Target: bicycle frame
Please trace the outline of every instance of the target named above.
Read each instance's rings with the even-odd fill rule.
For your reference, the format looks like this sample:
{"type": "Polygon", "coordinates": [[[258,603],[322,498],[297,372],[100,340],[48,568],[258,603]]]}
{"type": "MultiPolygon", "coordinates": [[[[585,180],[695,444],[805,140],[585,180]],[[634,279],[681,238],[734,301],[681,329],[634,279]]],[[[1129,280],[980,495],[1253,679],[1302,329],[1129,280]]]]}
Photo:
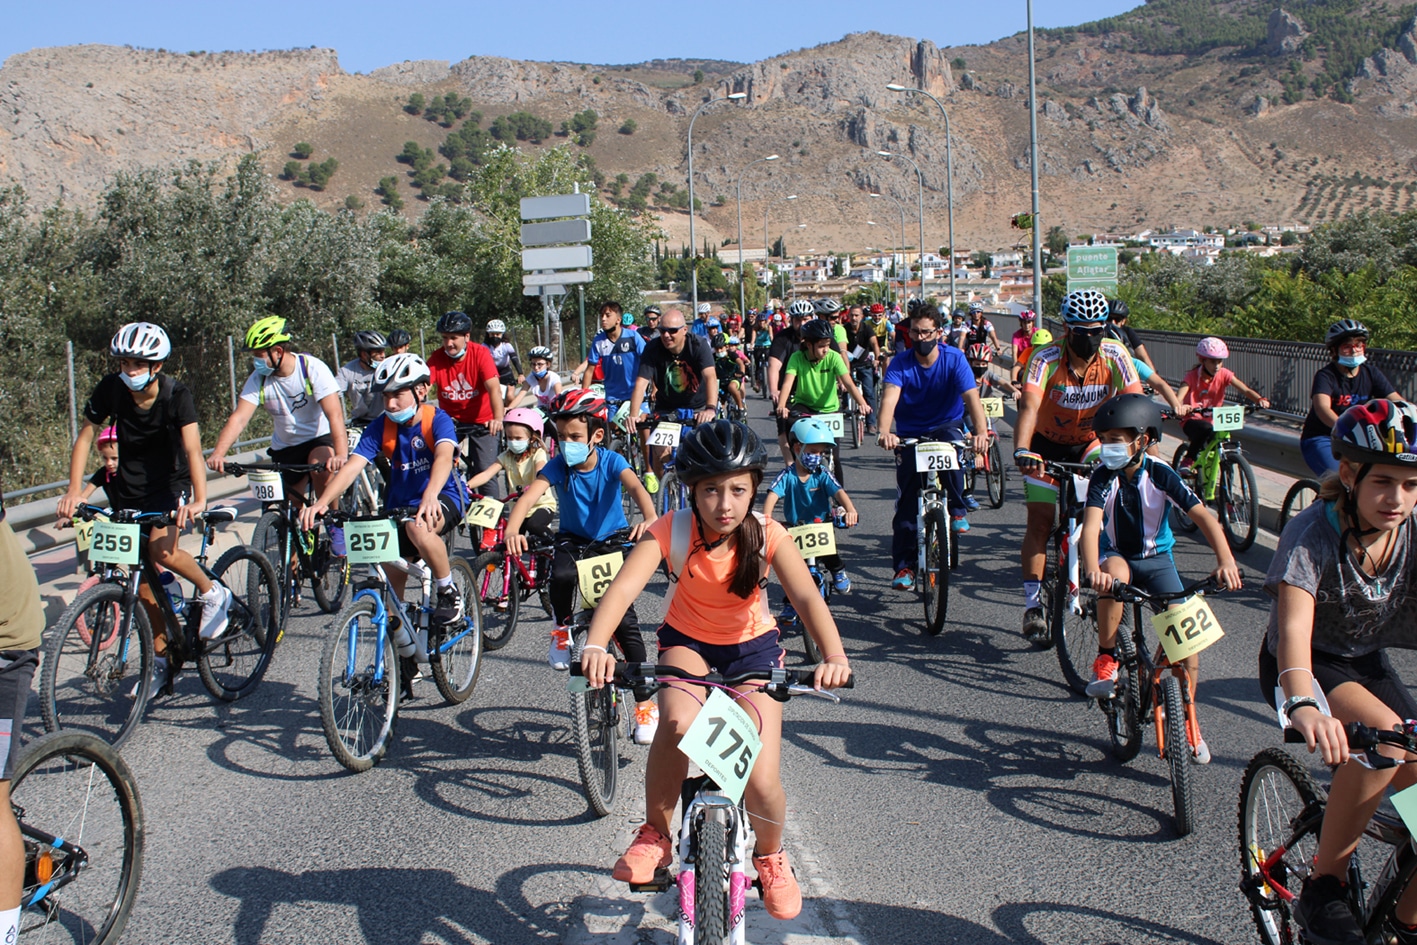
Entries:
{"type": "MultiPolygon", "coordinates": [[[[401,605],[402,619],[406,621],[415,646],[414,658],[420,663],[429,664],[451,649],[469,633],[481,632],[480,628],[468,620],[460,631],[444,640],[435,648],[430,649],[430,607],[432,574],[425,563],[401,559],[387,563],[406,571],[409,577],[420,580],[422,590],[416,613],[401,605]]],[[[374,683],[383,683],[385,668],[384,654],[389,630],[389,602],[400,602],[400,597],[396,593],[385,569],[386,564],[369,565],[369,579],[354,592],[350,601],[371,600],[375,609],[373,620],[376,630],[374,666],[374,683]]],[[[355,678],[358,672],[356,664],[356,645],[357,625],[351,624],[349,629],[348,654],[345,682],[355,678]]]]}
{"type": "Polygon", "coordinates": [[[1048,472],[1058,479],[1058,519],[1050,540],[1059,541],[1058,563],[1066,562],[1067,594],[1066,604],[1069,611],[1079,615],[1084,613],[1080,593],[1081,581],[1079,547],[1082,528],[1081,513],[1085,499],[1078,495],[1078,490],[1086,491],[1086,478],[1077,474],[1078,469],[1091,469],[1086,464],[1068,463],[1047,463],[1048,472]]]}

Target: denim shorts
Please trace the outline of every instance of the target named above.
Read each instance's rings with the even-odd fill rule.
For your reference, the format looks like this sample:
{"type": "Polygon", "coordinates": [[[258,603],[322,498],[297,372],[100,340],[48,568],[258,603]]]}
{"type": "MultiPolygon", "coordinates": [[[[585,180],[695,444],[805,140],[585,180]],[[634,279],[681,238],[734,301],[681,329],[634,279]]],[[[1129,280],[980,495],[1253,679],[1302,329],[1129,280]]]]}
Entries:
{"type": "Polygon", "coordinates": [[[711,670],[728,677],[748,672],[781,668],[784,664],[785,651],[780,643],[780,633],[776,628],[743,643],[726,645],[704,643],[689,636],[664,623],[657,632],[660,652],[673,647],[685,647],[699,654],[711,670]]]}

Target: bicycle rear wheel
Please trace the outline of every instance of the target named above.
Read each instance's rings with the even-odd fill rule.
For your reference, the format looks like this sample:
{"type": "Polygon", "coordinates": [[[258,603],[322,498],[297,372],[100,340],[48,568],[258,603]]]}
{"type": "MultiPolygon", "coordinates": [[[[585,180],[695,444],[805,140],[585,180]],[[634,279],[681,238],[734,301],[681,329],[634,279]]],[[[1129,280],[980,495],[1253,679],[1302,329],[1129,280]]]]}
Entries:
{"type": "MultiPolygon", "coordinates": [[[[1084,696],[1087,685],[1091,682],[1091,669],[1098,652],[1097,602],[1093,597],[1079,598],[1082,613],[1076,613],[1069,606],[1067,588],[1062,586],[1058,594],[1058,614],[1053,624],[1055,649],[1065,680],[1075,693],[1084,696]]],[[[1060,577],[1060,582],[1065,582],[1065,578],[1060,577]]]]}
{"type": "Polygon", "coordinates": [[[460,704],[469,698],[478,681],[485,640],[481,619],[480,597],[478,586],[479,574],[459,554],[451,558],[451,577],[463,601],[464,615],[461,623],[429,630],[430,668],[438,691],[449,704],[460,704]]]}
{"type": "Polygon", "coordinates": [[[937,636],[943,629],[947,614],[950,576],[948,565],[950,551],[949,544],[952,539],[943,511],[937,507],[927,511],[924,518],[924,530],[920,538],[925,544],[925,572],[916,578],[923,595],[926,626],[926,633],[937,636]]]}
{"type": "Polygon", "coordinates": [[[323,645],[318,684],[318,703],[324,733],[334,756],[346,769],[357,772],[368,770],[384,757],[392,741],[397,715],[399,693],[399,665],[391,635],[385,635],[383,646],[383,672],[381,678],[375,679],[375,664],[379,635],[375,619],[375,603],[366,596],[350,603],[336,620],[323,645]]]}
{"type": "Polygon", "coordinates": [[[720,945],[729,941],[730,921],[727,849],[728,839],[727,825],[720,812],[701,809],[698,821],[694,826],[693,845],[695,856],[694,883],[694,909],[695,945],[702,943],[720,945]]]}
{"type": "Polygon", "coordinates": [[[1217,497],[1222,526],[1232,550],[1238,552],[1246,550],[1254,544],[1258,523],[1258,491],[1253,469],[1245,457],[1238,453],[1222,459],[1217,497]]]}
{"type": "MultiPolygon", "coordinates": [[[[570,693],[572,725],[578,769],[587,799],[598,816],[605,816],[613,810],[617,792],[621,704],[619,691],[611,684],[595,689],[570,693]]],[[[584,635],[577,641],[575,649],[578,655],[584,635]]]]}
{"type": "Polygon", "coordinates": [[[294,552],[287,542],[287,523],[279,511],[273,509],[265,512],[258,521],[252,533],[251,545],[266,556],[275,570],[280,591],[278,616],[280,628],[284,630],[296,589],[291,559],[294,552]]]}
{"type": "Polygon", "coordinates": [[[145,832],[142,804],[131,771],[112,747],[89,735],[76,732],[53,732],[37,739],[23,749],[10,784],[11,803],[19,820],[25,853],[25,871],[20,932],[32,941],[97,944],[118,942],[136,897],[141,878],[145,832]]]}
{"type": "Polygon", "coordinates": [[[130,632],[121,636],[123,586],[114,583],[98,584],[79,595],[49,632],[40,667],[40,709],[46,731],[84,731],[115,747],[122,745],[138,725],[148,702],[148,686],[142,684],[153,672],[154,649],[153,636],[146,608],[140,603],[134,605],[130,632]]]}
{"type": "Polygon", "coordinates": [[[659,514],[663,515],[671,513],[685,506],[684,490],[676,473],[671,470],[665,472],[660,479],[659,500],[659,514]]]}
{"type": "Polygon", "coordinates": [[[1065,593],[1065,575],[1060,575],[1059,555],[1062,538],[1057,525],[1048,537],[1045,547],[1045,564],[1039,592],[1039,604],[1048,627],[1048,632],[1030,641],[1035,648],[1045,650],[1053,647],[1055,635],[1060,632],[1057,628],[1062,618],[1060,611],[1065,593]]]}
{"type": "Polygon", "coordinates": [[[1000,508],[1004,502],[1006,470],[1003,463],[1001,451],[997,437],[991,439],[989,448],[986,454],[986,479],[991,508],[1000,508]]]}
{"type": "MultiPolygon", "coordinates": [[[[1185,512],[1172,505],[1169,510],[1170,519],[1173,530],[1178,532],[1193,533],[1198,527],[1185,512]]],[[[1182,458],[1185,454],[1188,445],[1184,442],[1178,446],[1171,464],[1173,469],[1179,470],[1182,458]]],[[[1187,477],[1187,484],[1199,494],[1198,485],[1194,478],[1187,477]]],[[[1200,496],[1204,503],[1204,496],[1200,496]]]]}
{"type": "Polygon", "coordinates": [[[212,569],[213,577],[231,592],[232,599],[228,614],[229,627],[216,642],[201,641],[198,668],[203,684],[214,697],[224,701],[233,701],[251,693],[260,682],[269,664],[279,634],[277,581],[273,567],[264,555],[249,546],[237,546],[223,554],[212,569]]]}
{"type": "MultiPolygon", "coordinates": [[[[636,462],[638,440],[631,434],[617,433],[611,441],[610,447],[612,452],[619,454],[626,462],[637,477],[642,479],[642,473],[636,462]]],[[[622,509],[628,523],[634,525],[639,519],[639,506],[628,491],[622,490],[622,509]]]]}
{"type": "MultiPolygon", "coordinates": [[[[808,663],[814,664],[822,662],[822,654],[815,640],[807,629],[805,623],[798,617],[795,622],[803,637],[804,649],[808,663]]],[[[824,601],[829,604],[831,592],[831,585],[825,570],[819,562],[814,567],[814,578],[816,582],[818,591],[824,601]]]]}
{"type": "Polygon", "coordinates": [[[1297,480],[1287,492],[1282,504],[1278,521],[1278,529],[1281,534],[1289,521],[1296,516],[1316,500],[1318,496],[1319,484],[1317,480],[1307,478],[1297,480]]]}
{"type": "Polygon", "coordinates": [[[505,552],[492,550],[482,553],[472,564],[474,579],[472,596],[479,600],[483,642],[486,651],[496,651],[509,643],[515,629],[520,606],[520,574],[505,552]]]}
{"type": "Polygon", "coordinates": [[[1299,931],[1292,914],[1292,904],[1310,870],[1316,850],[1326,795],[1307,769],[1280,747],[1262,749],[1249,763],[1242,778],[1238,815],[1241,888],[1247,899],[1261,939],[1268,945],[1291,945],[1299,940],[1299,931]]]}
{"type": "Polygon", "coordinates": [[[1176,825],[1178,835],[1184,837],[1193,831],[1196,809],[1193,795],[1192,756],[1186,732],[1185,706],[1181,689],[1182,681],[1168,672],[1162,677],[1161,694],[1162,709],[1165,714],[1163,730],[1165,741],[1164,752],[1170,774],[1176,825]]]}
{"type": "Polygon", "coordinates": [[[1125,606],[1123,612],[1123,619],[1118,629],[1116,655],[1119,667],[1113,698],[1099,700],[1108,718],[1108,729],[1114,758],[1124,763],[1136,758],[1142,743],[1140,696],[1140,675],[1146,671],[1138,656],[1138,642],[1131,624],[1134,617],[1134,606],[1125,606]]]}

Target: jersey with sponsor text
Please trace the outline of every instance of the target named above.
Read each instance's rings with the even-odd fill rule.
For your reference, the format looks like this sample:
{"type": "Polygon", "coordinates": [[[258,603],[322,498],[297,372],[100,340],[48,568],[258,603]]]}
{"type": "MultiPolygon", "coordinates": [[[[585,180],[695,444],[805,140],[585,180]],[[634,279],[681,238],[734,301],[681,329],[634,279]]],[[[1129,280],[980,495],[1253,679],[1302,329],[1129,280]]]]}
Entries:
{"type": "Polygon", "coordinates": [[[1141,393],[1141,384],[1131,357],[1124,346],[1114,341],[1103,340],[1096,355],[1079,376],[1073,373],[1067,361],[1066,341],[1035,348],[1028,363],[1024,380],[1024,392],[1037,391],[1042,394],[1034,433],[1061,445],[1085,445],[1093,440],[1092,418],[1102,403],[1118,393],[1141,393]]]}

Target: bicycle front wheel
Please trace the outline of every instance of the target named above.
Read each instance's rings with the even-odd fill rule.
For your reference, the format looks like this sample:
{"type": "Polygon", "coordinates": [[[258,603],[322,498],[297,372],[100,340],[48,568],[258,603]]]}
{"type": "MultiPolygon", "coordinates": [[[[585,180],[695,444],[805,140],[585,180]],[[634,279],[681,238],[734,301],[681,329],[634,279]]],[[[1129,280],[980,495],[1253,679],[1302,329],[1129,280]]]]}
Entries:
{"type": "Polygon", "coordinates": [[[331,535],[328,529],[321,529],[316,531],[316,546],[311,558],[311,586],[318,605],[323,613],[332,614],[339,610],[349,583],[350,570],[346,556],[334,555],[331,535]]]}
{"type": "Polygon", "coordinates": [[[399,693],[399,665],[391,636],[385,634],[382,649],[382,673],[376,673],[376,657],[379,652],[379,628],[375,621],[375,602],[363,596],[347,606],[335,623],[323,646],[318,684],[318,703],[323,730],[334,756],[348,771],[366,771],[382,760],[392,742],[397,714],[399,693]]]}
{"type": "Polygon", "coordinates": [[[1161,696],[1162,708],[1165,714],[1163,730],[1165,741],[1164,751],[1170,775],[1177,832],[1182,838],[1190,833],[1194,826],[1195,804],[1193,796],[1192,759],[1190,746],[1187,738],[1185,707],[1181,689],[1182,681],[1168,672],[1162,679],[1161,696]]]}
{"type": "Polygon", "coordinates": [[[23,749],[10,784],[11,802],[18,817],[25,850],[25,865],[20,932],[32,941],[97,945],[118,942],[135,900],[141,878],[145,832],[143,809],[131,771],[114,749],[93,736],[77,732],[53,732],[37,739],[23,749]]]}
{"type": "Polygon", "coordinates": [[[1296,481],[1287,492],[1282,504],[1278,521],[1278,527],[1280,534],[1289,521],[1318,499],[1319,484],[1317,480],[1305,478],[1296,481]]]}
{"type": "Polygon", "coordinates": [[[844,488],[844,472],[841,455],[841,446],[839,442],[833,442],[831,449],[832,472],[837,481],[838,485],[844,488]]]}
{"type": "Polygon", "coordinates": [[[472,566],[473,576],[473,596],[479,601],[483,643],[487,651],[498,650],[509,643],[515,628],[520,606],[520,577],[516,566],[504,551],[486,551],[476,559],[472,566]]]}
{"type": "Polygon", "coordinates": [[[683,488],[675,471],[669,470],[660,478],[659,501],[659,515],[669,514],[685,506],[683,494],[683,488]]]}
{"type": "Polygon", "coordinates": [[[924,542],[925,552],[925,572],[916,578],[923,593],[926,629],[930,635],[938,635],[944,627],[948,606],[949,584],[949,544],[952,540],[943,510],[934,507],[926,512],[923,523],[924,527],[920,540],[924,542]]]}
{"type": "Polygon", "coordinates": [[[279,633],[277,580],[273,567],[264,555],[249,546],[238,546],[225,552],[213,567],[213,577],[231,592],[232,599],[228,613],[229,627],[215,642],[201,641],[198,670],[204,685],[215,698],[225,701],[233,701],[251,693],[260,682],[269,664],[279,633]]]}
{"type": "Polygon", "coordinates": [[[1269,945],[1288,945],[1300,941],[1291,906],[1311,868],[1317,847],[1326,794],[1305,767],[1280,747],[1264,748],[1249,763],[1242,778],[1238,815],[1241,884],[1262,941],[1269,945]],[[1281,888],[1291,896],[1280,895],[1281,888]]]}
{"type": "Polygon", "coordinates": [[[1001,448],[997,438],[992,438],[986,456],[986,480],[990,504],[991,508],[997,509],[1003,505],[1005,494],[1005,486],[1006,470],[1003,463],[1001,448]]]}
{"type": "Polygon", "coordinates": [[[605,816],[613,811],[616,795],[619,763],[620,709],[620,693],[612,684],[598,688],[570,694],[572,725],[578,769],[586,796],[597,816],[605,816]]]}
{"type": "Polygon", "coordinates": [[[1099,700],[1109,721],[1108,729],[1114,758],[1123,763],[1130,761],[1139,753],[1142,742],[1140,695],[1140,677],[1145,671],[1138,658],[1138,641],[1130,624],[1135,608],[1127,605],[1123,611],[1123,618],[1118,630],[1116,652],[1119,668],[1113,697],[1099,700]]]}
{"type": "Polygon", "coordinates": [[[702,811],[694,827],[693,844],[695,852],[694,889],[694,909],[695,943],[703,942],[715,945],[728,942],[730,930],[728,840],[727,825],[719,812],[702,811]]]}
{"type": "Polygon", "coordinates": [[[1221,523],[1231,549],[1236,552],[1241,552],[1251,547],[1256,539],[1258,520],[1258,492],[1254,472],[1247,459],[1240,453],[1222,460],[1217,498],[1221,514],[1221,523]]]}
{"type": "Polygon", "coordinates": [[[1081,613],[1075,612],[1069,605],[1069,595],[1065,587],[1058,594],[1058,613],[1053,624],[1055,649],[1065,679],[1076,694],[1083,695],[1091,679],[1091,669],[1098,652],[1097,602],[1093,597],[1079,598],[1081,613]]]}
{"type": "Polygon", "coordinates": [[[131,626],[126,634],[122,632],[122,604],[125,587],[112,583],[95,585],[78,596],[49,632],[40,668],[40,709],[46,731],[76,731],[88,733],[113,746],[120,746],[132,733],[142,718],[150,693],[145,682],[153,672],[154,649],[153,636],[146,608],[139,602],[133,608],[131,626]]]}
{"type": "Polygon", "coordinates": [[[449,704],[460,704],[466,701],[475,687],[479,677],[485,639],[481,621],[480,596],[478,590],[479,573],[461,556],[455,554],[450,561],[452,578],[462,598],[465,612],[461,623],[431,630],[430,645],[430,666],[437,690],[449,704]]]}
{"type": "Polygon", "coordinates": [[[251,544],[271,562],[277,577],[279,592],[278,620],[282,632],[287,621],[296,589],[291,558],[294,553],[287,540],[288,526],[280,512],[274,509],[265,512],[258,521],[252,533],[251,544]]]}
{"type": "Polygon", "coordinates": [[[1039,604],[1048,627],[1048,632],[1039,634],[1030,641],[1036,649],[1045,650],[1054,646],[1055,636],[1060,632],[1057,628],[1062,618],[1061,608],[1065,606],[1063,600],[1066,596],[1066,581],[1065,562],[1060,568],[1061,534],[1056,526],[1048,537],[1045,547],[1045,564],[1039,592],[1039,604]]]}

